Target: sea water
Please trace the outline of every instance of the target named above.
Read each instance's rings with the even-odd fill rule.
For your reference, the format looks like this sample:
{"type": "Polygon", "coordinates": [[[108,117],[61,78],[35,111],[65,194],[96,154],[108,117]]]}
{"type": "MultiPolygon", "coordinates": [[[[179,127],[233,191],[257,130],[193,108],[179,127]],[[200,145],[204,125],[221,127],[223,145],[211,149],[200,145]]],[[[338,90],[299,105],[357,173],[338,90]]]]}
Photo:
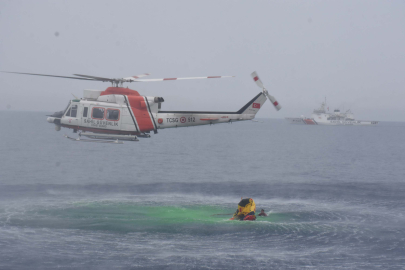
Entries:
{"type": "Polygon", "coordinates": [[[55,131],[53,125],[47,123],[45,113],[0,111],[0,269],[274,269],[405,269],[405,123],[382,122],[374,127],[292,125],[280,119],[261,119],[262,123],[252,121],[199,127],[161,130],[150,138],[140,138],[140,142],[126,142],[122,145],[78,142],[68,140],[61,135],[76,136],[69,130],[55,131]],[[254,198],[258,210],[264,208],[269,215],[252,222],[229,221],[241,197],[254,198]]]}

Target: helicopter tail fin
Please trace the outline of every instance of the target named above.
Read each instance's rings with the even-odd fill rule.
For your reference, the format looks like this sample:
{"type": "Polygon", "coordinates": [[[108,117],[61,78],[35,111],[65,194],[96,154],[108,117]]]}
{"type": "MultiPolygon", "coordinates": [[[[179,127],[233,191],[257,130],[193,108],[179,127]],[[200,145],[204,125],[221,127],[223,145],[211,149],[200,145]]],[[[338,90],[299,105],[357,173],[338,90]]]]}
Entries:
{"type": "Polygon", "coordinates": [[[257,95],[250,101],[237,112],[239,114],[253,114],[255,115],[260,109],[263,105],[267,99],[265,95],[262,92],[257,95]]]}

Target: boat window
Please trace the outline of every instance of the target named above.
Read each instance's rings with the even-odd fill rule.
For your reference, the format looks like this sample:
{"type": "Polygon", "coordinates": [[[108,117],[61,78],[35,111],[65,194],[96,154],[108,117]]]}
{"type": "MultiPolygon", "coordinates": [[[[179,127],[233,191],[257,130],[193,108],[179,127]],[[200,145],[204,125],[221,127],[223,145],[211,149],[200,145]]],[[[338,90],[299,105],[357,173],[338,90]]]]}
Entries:
{"type": "Polygon", "coordinates": [[[83,117],[87,117],[88,111],[88,107],[84,107],[83,113],[83,117]]]}
{"type": "Polygon", "coordinates": [[[65,115],[66,116],[70,116],[71,114],[71,109],[70,107],[65,115]]]}
{"type": "Polygon", "coordinates": [[[119,110],[113,109],[107,109],[106,118],[107,120],[111,120],[115,121],[119,120],[119,110]]]}
{"type": "Polygon", "coordinates": [[[104,108],[96,107],[94,109],[93,107],[92,114],[92,118],[100,119],[104,119],[104,114],[105,110],[104,108]]]}
{"type": "Polygon", "coordinates": [[[71,117],[76,117],[77,115],[77,110],[78,106],[76,105],[72,105],[71,110],[71,117]]]}

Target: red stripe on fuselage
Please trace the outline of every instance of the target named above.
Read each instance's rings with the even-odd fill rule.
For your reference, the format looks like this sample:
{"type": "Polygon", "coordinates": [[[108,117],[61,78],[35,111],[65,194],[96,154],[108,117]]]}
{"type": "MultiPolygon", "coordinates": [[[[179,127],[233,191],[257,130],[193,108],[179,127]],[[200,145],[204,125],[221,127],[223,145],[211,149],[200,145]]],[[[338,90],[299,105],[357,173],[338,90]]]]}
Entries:
{"type": "Polygon", "coordinates": [[[140,96],[138,92],[137,91],[126,88],[118,87],[109,87],[99,95],[102,95],[100,96],[107,95],[119,95],[136,96],[140,96]]]}
{"type": "Polygon", "coordinates": [[[140,96],[128,96],[128,101],[139,128],[140,132],[145,132],[149,131],[154,130],[154,126],[150,115],[149,114],[147,106],[143,106],[142,107],[141,102],[145,102],[145,101],[144,97],[140,96]]]}

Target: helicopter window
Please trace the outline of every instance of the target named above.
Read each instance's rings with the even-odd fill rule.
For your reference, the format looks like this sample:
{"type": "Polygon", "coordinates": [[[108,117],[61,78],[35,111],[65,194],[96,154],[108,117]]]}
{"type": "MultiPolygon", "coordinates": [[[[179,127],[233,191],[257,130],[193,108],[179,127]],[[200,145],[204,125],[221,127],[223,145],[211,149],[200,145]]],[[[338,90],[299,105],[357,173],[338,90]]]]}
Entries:
{"type": "MultiPolygon", "coordinates": [[[[67,112],[70,106],[71,103],[70,100],[67,106],[64,111],[64,113],[67,112]]],[[[70,114],[69,113],[69,115],[70,115],[70,114]]]]}
{"type": "Polygon", "coordinates": [[[92,118],[99,119],[104,119],[104,115],[105,109],[103,108],[97,107],[92,109],[92,118]]]}
{"type": "Polygon", "coordinates": [[[88,111],[88,107],[84,107],[83,113],[83,117],[87,117],[88,111]]]}
{"type": "Polygon", "coordinates": [[[71,108],[71,117],[76,117],[77,115],[77,110],[78,106],[77,105],[73,105],[71,108]]]}
{"type": "Polygon", "coordinates": [[[120,114],[119,110],[111,109],[107,109],[106,118],[107,120],[111,120],[115,121],[119,120],[119,112],[120,114]]]}

